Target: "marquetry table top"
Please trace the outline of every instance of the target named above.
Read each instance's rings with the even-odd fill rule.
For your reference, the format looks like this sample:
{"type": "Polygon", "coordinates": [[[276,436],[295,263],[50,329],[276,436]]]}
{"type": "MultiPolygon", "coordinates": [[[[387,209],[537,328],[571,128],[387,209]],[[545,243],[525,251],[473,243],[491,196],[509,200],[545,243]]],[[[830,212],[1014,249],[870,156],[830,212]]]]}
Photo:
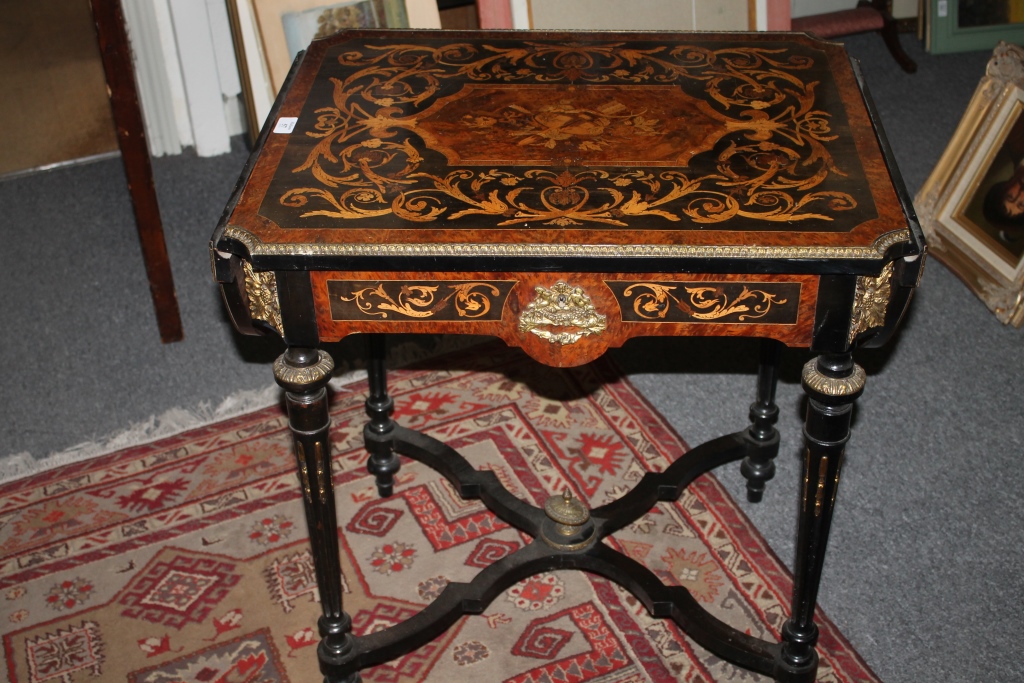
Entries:
{"type": "Polygon", "coordinates": [[[393,269],[424,258],[519,259],[550,268],[551,259],[590,259],[728,261],[733,271],[877,272],[885,262],[922,252],[923,240],[849,60],[841,46],[794,34],[706,34],[394,31],[352,31],[315,41],[293,69],[213,242],[218,248],[241,256],[260,269],[344,267],[345,263],[386,258],[393,269]]]}

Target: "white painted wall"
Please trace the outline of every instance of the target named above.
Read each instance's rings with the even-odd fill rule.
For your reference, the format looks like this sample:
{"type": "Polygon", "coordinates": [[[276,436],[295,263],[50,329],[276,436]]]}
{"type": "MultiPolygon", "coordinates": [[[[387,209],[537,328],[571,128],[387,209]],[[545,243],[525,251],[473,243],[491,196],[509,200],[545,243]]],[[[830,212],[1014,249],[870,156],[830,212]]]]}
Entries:
{"type": "MultiPolygon", "coordinates": [[[[164,2],[148,2],[144,0],[123,0],[122,5],[131,45],[133,49],[133,60],[140,104],[143,113],[147,143],[152,156],[180,153],[183,147],[193,145],[180,70],[168,71],[166,55],[163,49],[165,36],[161,35],[159,12],[167,13],[169,26],[169,10],[164,2]],[[178,116],[184,114],[183,126],[179,125],[178,116]]],[[[173,48],[173,31],[170,36],[170,43],[173,48]]],[[[176,64],[176,48],[173,56],[176,64]]]]}
{"type": "Polygon", "coordinates": [[[217,59],[218,53],[211,30],[216,26],[210,21],[205,0],[176,0],[170,4],[171,16],[177,40],[179,58],[197,152],[198,156],[214,156],[230,152],[230,135],[228,130],[217,59]]]}
{"type": "Polygon", "coordinates": [[[224,0],[122,0],[135,65],[136,79],[150,153],[154,156],[180,153],[183,148],[194,146],[199,156],[213,156],[230,151],[230,137],[245,132],[247,128],[231,34],[224,0]]]}

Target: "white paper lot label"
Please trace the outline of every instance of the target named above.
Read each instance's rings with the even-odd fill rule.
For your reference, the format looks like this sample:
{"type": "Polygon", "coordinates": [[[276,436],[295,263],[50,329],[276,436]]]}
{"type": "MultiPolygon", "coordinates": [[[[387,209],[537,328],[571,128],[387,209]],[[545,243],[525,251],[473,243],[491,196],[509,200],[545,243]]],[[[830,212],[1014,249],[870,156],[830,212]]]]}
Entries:
{"type": "Polygon", "coordinates": [[[280,117],[278,120],[273,131],[274,133],[289,134],[293,132],[297,123],[297,117],[280,117]]]}

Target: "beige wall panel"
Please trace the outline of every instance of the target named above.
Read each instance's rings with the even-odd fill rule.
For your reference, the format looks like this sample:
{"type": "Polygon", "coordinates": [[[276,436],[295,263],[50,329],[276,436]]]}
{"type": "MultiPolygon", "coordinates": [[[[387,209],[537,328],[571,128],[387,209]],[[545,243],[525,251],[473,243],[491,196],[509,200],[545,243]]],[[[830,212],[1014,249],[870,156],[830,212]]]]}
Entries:
{"type": "MultiPolygon", "coordinates": [[[[694,0],[635,0],[628,2],[617,0],[530,0],[532,21],[532,27],[538,29],[642,30],[693,30],[694,0]]],[[[743,0],[743,16],[746,17],[746,2],[743,0]]],[[[705,4],[710,0],[698,0],[699,4],[705,4]]]]}
{"type": "Polygon", "coordinates": [[[699,0],[695,6],[696,29],[700,30],[717,31],[738,31],[755,30],[756,26],[750,26],[750,4],[748,0],[699,0]]]}
{"type": "Polygon", "coordinates": [[[892,13],[894,17],[898,19],[902,18],[915,17],[918,15],[918,0],[893,0],[892,7],[892,13]]]}

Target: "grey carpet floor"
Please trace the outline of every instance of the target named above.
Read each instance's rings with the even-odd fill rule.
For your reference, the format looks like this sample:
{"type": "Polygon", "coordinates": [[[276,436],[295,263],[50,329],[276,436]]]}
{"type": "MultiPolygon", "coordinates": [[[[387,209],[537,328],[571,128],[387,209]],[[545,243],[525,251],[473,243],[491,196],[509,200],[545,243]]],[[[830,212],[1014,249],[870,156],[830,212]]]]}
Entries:
{"type": "MultiPolygon", "coordinates": [[[[1001,326],[949,271],[933,260],[901,334],[888,348],[858,355],[870,378],[857,410],[819,602],[883,680],[893,683],[1024,681],[1019,645],[1024,627],[1024,523],[1020,463],[1024,443],[1023,332],[1001,326]]],[[[247,154],[239,142],[231,154],[205,160],[186,155],[155,160],[156,179],[187,340],[170,346],[159,343],[119,159],[0,182],[0,320],[1,405],[8,417],[0,428],[0,464],[14,456],[40,458],[87,440],[99,439],[176,407],[214,406],[238,391],[263,389],[270,384],[269,362],[281,351],[274,341],[241,337],[231,332],[210,277],[206,243],[247,154]]],[[[741,428],[754,392],[753,340],[633,340],[614,355],[630,377],[690,444],[741,428]]],[[[849,50],[859,59],[911,193],[924,182],[953,132],[984,69],[987,53],[928,56],[906,35],[903,42],[921,67],[915,76],[902,73],[873,34],[848,39],[849,50]]],[[[801,405],[798,372],[806,354],[787,350],[779,396],[783,442],[778,474],[760,505],[741,504],[782,559],[792,562],[799,470],[801,405]]],[[[718,475],[742,502],[742,480],[734,467],[718,475]]],[[[338,360],[358,357],[359,344],[346,342],[330,349],[338,360]]]]}

